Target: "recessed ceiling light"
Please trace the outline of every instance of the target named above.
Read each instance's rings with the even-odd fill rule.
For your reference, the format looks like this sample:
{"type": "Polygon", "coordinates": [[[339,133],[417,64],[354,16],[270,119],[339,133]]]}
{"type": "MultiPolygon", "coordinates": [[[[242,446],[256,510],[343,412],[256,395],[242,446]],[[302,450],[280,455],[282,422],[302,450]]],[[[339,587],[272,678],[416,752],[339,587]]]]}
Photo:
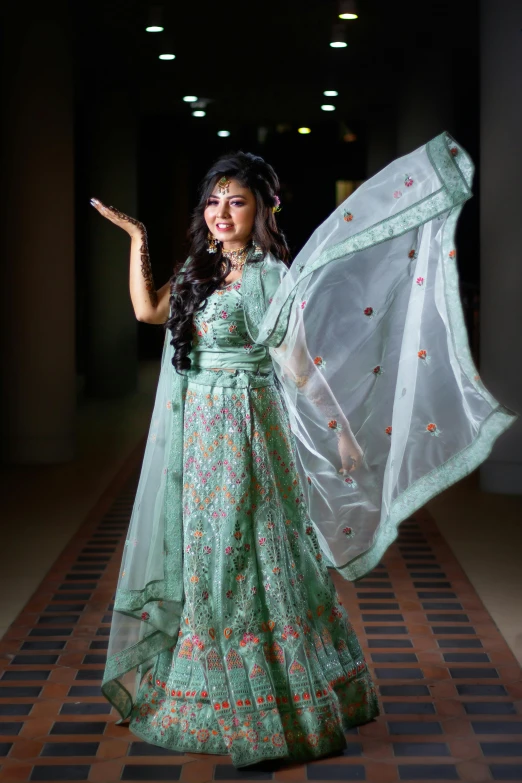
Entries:
{"type": "Polygon", "coordinates": [[[160,60],[166,60],[164,61],[174,60],[176,56],[175,54],[162,54],[158,56],[160,60]]]}
{"type": "Polygon", "coordinates": [[[347,46],[346,39],[345,25],[341,23],[337,23],[333,25],[332,30],[330,44],[331,48],[344,48],[347,46]]]}
{"type": "Polygon", "coordinates": [[[221,130],[217,132],[217,135],[220,137],[229,137],[230,135],[230,131],[226,130],[221,130]]]}
{"type": "Polygon", "coordinates": [[[357,7],[355,0],[340,0],[339,5],[339,10],[338,15],[340,19],[347,20],[352,20],[358,18],[357,7]]]}
{"type": "Polygon", "coordinates": [[[336,107],[334,105],[328,104],[324,104],[320,106],[323,111],[334,111],[336,107]]]}
{"type": "Polygon", "coordinates": [[[192,116],[197,117],[202,117],[206,116],[206,112],[202,110],[196,110],[192,112],[192,116]]]}
{"type": "Polygon", "coordinates": [[[325,90],[323,93],[324,96],[329,97],[337,97],[338,95],[338,91],[334,90],[325,90]]]}
{"type": "Polygon", "coordinates": [[[153,33],[161,32],[164,30],[163,23],[163,5],[154,5],[149,8],[147,18],[147,22],[146,31],[153,33]]]}
{"type": "Polygon", "coordinates": [[[307,127],[302,127],[298,128],[298,133],[304,135],[310,134],[311,133],[311,129],[307,127]]]}
{"type": "Polygon", "coordinates": [[[195,96],[191,95],[188,95],[183,97],[183,101],[188,103],[192,103],[197,101],[199,99],[195,96]]]}

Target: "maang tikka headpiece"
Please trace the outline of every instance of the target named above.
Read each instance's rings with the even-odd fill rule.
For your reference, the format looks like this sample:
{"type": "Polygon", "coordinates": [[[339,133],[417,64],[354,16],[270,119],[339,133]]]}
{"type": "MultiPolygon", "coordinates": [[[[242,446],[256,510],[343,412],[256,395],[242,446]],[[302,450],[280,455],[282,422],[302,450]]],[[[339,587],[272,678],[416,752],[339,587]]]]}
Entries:
{"type": "Polygon", "coordinates": [[[224,175],[218,182],[218,191],[220,195],[223,195],[228,194],[228,191],[231,183],[229,179],[224,175]]]}

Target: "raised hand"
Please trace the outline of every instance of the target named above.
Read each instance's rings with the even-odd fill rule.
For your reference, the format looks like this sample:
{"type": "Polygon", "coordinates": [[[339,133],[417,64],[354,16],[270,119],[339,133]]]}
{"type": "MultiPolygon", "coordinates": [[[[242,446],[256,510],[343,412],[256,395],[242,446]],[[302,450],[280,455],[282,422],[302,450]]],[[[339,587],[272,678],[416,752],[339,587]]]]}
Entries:
{"type": "Polygon", "coordinates": [[[150,303],[153,307],[157,307],[158,303],[158,295],[155,287],[150,260],[147,233],[144,224],[111,206],[107,206],[97,199],[93,198],[89,201],[93,207],[104,217],[128,233],[133,241],[139,242],[139,249],[141,265],[141,272],[150,303]]]}
{"type": "Polygon", "coordinates": [[[138,236],[142,238],[145,236],[146,243],[146,230],[144,224],[111,206],[107,206],[97,199],[93,198],[90,201],[91,205],[104,217],[128,233],[131,237],[138,236]]]}

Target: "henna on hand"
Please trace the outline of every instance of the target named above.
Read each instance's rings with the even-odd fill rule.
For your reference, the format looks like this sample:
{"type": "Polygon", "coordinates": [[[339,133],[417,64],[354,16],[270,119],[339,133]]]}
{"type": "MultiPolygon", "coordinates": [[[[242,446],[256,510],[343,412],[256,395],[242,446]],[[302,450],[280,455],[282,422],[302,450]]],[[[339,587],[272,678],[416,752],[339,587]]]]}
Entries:
{"type": "Polygon", "coordinates": [[[146,229],[143,223],[129,216],[112,206],[107,206],[103,205],[96,199],[91,199],[91,204],[97,208],[103,216],[104,211],[110,213],[107,217],[110,219],[115,217],[117,221],[122,221],[130,223],[138,229],[141,239],[140,255],[141,263],[141,270],[145,285],[151,303],[155,308],[158,304],[158,296],[154,282],[148,246],[148,239],[146,229]],[[99,210],[97,205],[100,205],[99,210]]]}
{"type": "Polygon", "coordinates": [[[117,217],[121,220],[128,221],[138,229],[140,233],[142,243],[140,249],[141,269],[147,291],[152,305],[156,307],[158,303],[158,297],[154,282],[149,252],[147,232],[143,223],[123,213],[111,206],[107,208],[117,217]]]}

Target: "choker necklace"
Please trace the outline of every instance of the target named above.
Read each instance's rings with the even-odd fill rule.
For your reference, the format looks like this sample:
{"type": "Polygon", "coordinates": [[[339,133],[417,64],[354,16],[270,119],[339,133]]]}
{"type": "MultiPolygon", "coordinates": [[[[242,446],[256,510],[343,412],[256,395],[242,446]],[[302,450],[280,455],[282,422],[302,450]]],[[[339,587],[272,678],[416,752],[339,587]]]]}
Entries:
{"type": "MultiPolygon", "coordinates": [[[[238,249],[228,250],[222,250],[222,257],[229,260],[231,269],[236,270],[242,269],[245,263],[249,250],[248,244],[243,247],[238,249]]],[[[221,263],[223,271],[226,271],[226,264],[223,260],[221,263]]]]}

